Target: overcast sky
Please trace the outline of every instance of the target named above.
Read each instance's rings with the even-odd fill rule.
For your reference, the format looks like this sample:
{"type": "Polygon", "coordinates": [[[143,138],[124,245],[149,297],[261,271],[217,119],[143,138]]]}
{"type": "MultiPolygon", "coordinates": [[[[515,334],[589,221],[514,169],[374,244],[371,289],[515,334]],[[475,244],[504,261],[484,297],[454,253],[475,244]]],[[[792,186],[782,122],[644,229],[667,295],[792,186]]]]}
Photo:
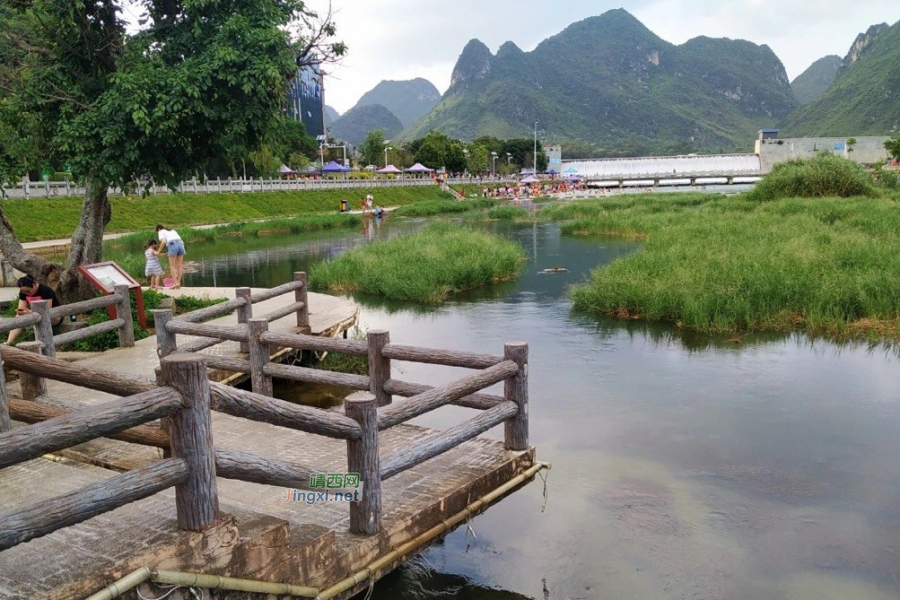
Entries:
{"type": "MultiPolygon", "coordinates": [[[[508,39],[530,52],[540,41],[563,30],[568,24],[617,8],[625,8],[663,39],[678,45],[698,35],[744,39],[771,47],[784,64],[791,80],[817,59],[830,54],[845,55],[856,36],[875,23],[900,21],[900,4],[893,0],[495,0],[331,0],[340,39],[349,45],[349,54],[339,65],[331,65],[325,85],[325,102],[342,113],[351,108],[362,95],[382,80],[403,80],[421,77],[428,79],[443,93],[448,88],[453,67],[466,42],[476,37],[494,51],[508,39]]],[[[309,7],[325,13],[329,0],[308,0],[309,7]]]]}

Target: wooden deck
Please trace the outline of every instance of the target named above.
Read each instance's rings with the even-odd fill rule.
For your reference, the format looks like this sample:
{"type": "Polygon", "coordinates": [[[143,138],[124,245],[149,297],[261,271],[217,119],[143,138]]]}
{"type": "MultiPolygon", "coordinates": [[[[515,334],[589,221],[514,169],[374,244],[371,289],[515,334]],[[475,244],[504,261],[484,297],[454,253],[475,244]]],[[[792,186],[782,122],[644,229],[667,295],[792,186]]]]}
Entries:
{"type": "MultiPolygon", "coordinates": [[[[383,483],[383,529],[371,536],[350,535],[348,503],[284,502],[285,488],[218,478],[221,523],[201,534],[177,530],[174,493],[171,489],[0,553],[0,598],[30,600],[84,598],[139,567],[215,574],[241,578],[283,582],[323,589],[330,587],[465,508],[471,502],[502,486],[534,464],[534,449],[521,452],[506,451],[502,443],[477,437],[383,483]]],[[[0,514],[60,495],[161,458],[162,450],[108,439],[99,439],[0,471],[0,514]]],[[[273,459],[311,463],[336,474],[347,470],[347,442],[213,412],[213,439],[217,448],[246,451],[273,459]]],[[[128,348],[114,350],[77,362],[90,367],[153,379],[158,361],[155,338],[147,338],[128,348]]],[[[347,300],[310,293],[310,326],[315,335],[336,336],[357,321],[357,307],[347,300]]],[[[48,394],[40,401],[73,409],[108,402],[115,397],[48,379],[48,394]]],[[[432,430],[405,424],[380,432],[381,456],[418,444],[432,430]]],[[[238,342],[226,342],[202,352],[230,356],[240,355],[238,342]]],[[[292,301],[280,296],[254,306],[254,313],[264,314],[292,301]]],[[[181,294],[233,297],[233,291],[184,289],[181,294]]],[[[293,318],[272,322],[271,331],[292,331],[293,318]]],[[[406,559],[397,559],[373,575],[378,579],[406,559]]],[[[336,597],[345,597],[369,585],[361,582],[336,597]]],[[[210,322],[233,325],[238,321],[234,315],[210,322]]],[[[144,586],[143,591],[155,598],[160,590],[144,586]]],[[[7,386],[12,396],[19,396],[15,381],[7,386]]],[[[211,371],[210,376],[221,380],[225,376],[211,371]]],[[[133,591],[122,597],[137,598],[133,591]]]]}

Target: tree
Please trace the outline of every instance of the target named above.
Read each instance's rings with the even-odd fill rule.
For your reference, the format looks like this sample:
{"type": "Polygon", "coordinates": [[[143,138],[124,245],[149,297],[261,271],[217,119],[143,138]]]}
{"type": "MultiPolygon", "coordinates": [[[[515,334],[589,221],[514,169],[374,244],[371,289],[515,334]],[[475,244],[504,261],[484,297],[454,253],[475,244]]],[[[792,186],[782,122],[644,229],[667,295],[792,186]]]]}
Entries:
{"type": "Polygon", "coordinates": [[[900,159],[900,135],[895,139],[891,139],[884,142],[884,147],[891,155],[895,159],[900,159]]]}
{"type": "Polygon", "coordinates": [[[91,294],[76,266],[101,260],[102,234],[112,215],[107,193],[112,186],[134,189],[134,181],[143,175],[171,185],[201,169],[212,160],[260,147],[267,131],[279,120],[289,79],[296,74],[297,66],[311,63],[315,53],[321,61],[332,61],[346,51],[344,44],[328,42],[335,32],[330,12],[320,19],[299,0],[140,0],[143,16],[139,32],[128,35],[120,13],[125,0],[17,0],[0,3],[0,168],[7,178],[16,177],[40,160],[71,163],[74,176],[87,186],[82,216],[73,236],[65,268],[25,251],[0,208],[0,249],[13,266],[55,287],[65,301],[91,294]],[[8,141],[24,137],[38,148],[8,141]]]}
{"type": "Polygon", "coordinates": [[[473,142],[467,146],[468,153],[466,156],[466,170],[473,174],[482,173],[487,170],[489,161],[488,156],[488,150],[482,145],[473,142]]]}
{"type": "Polygon", "coordinates": [[[362,158],[363,166],[374,165],[381,165],[384,160],[385,139],[384,134],[384,129],[377,129],[368,132],[366,138],[358,148],[358,151],[362,158]]]}

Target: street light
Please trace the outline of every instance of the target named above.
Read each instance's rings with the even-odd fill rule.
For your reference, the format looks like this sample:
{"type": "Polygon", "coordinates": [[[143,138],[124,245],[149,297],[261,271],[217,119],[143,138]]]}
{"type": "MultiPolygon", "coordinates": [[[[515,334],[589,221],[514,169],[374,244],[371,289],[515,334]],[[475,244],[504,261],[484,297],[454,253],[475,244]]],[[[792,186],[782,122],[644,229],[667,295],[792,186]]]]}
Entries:
{"type": "Polygon", "coordinates": [[[496,175],[496,160],[498,156],[497,152],[491,152],[492,158],[492,173],[496,175]]]}
{"type": "Polygon", "coordinates": [[[389,146],[384,149],[385,159],[385,169],[388,165],[388,151],[393,150],[394,148],[389,146]]]}
{"type": "Polygon", "coordinates": [[[537,129],[538,121],[535,121],[534,132],[534,155],[533,166],[534,176],[537,177],[537,129]]]}
{"type": "Polygon", "coordinates": [[[512,154],[508,152],[506,153],[508,161],[508,165],[510,165],[511,164],[512,154]]]}

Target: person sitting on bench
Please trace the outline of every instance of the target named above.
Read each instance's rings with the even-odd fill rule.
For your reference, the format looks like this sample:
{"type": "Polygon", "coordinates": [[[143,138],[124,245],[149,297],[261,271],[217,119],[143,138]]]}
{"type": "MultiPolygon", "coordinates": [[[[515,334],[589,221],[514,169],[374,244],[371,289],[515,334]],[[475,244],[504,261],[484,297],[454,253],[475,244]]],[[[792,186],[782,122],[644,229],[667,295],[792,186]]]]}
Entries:
{"type": "MultiPolygon", "coordinates": [[[[55,292],[49,286],[35,282],[31,277],[26,276],[17,280],[17,285],[20,289],[18,306],[16,310],[16,316],[32,313],[28,303],[34,299],[47,300],[51,300],[51,308],[59,306],[61,304],[55,292]]],[[[24,329],[14,329],[9,332],[8,339],[6,343],[11,345],[22,333],[24,329]]],[[[62,316],[52,320],[52,326],[58,326],[62,320],[62,316]]]]}

